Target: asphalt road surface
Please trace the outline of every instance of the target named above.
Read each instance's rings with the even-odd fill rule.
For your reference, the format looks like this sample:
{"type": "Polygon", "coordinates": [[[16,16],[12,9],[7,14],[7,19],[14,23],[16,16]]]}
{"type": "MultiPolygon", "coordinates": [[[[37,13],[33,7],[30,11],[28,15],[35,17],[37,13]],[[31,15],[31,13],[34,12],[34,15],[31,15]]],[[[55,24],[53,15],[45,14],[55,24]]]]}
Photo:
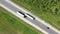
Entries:
{"type": "MultiPolygon", "coordinates": [[[[37,26],[41,28],[50,34],[59,34],[50,28],[46,28],[48,27],[37,20],[31,20],[31,19],[27,17],[28,18],[24,18],[28,20],[37,26]]],[[[10,9],[16,13],[18,13],[16,12],[20,10],[21,12],[21,10],[9,3],[4,0],[0,0],[0,3],[4,5],[6,7],[10,9]]]]}

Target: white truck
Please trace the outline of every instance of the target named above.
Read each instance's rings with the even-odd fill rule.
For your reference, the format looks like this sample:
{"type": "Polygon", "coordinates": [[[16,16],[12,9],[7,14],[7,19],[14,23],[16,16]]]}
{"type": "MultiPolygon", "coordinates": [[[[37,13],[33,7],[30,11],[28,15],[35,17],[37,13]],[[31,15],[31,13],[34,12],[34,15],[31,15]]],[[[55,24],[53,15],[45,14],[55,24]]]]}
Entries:
{"type": "Polygon", "coordinates": [[[22,17],[26,18],[26,17],[31,19],[34,20],[36,20],[34,19],[36,18],[31,15],[27,13],[24,13],[21,11],[16,12],[22,17]]]}
{"type": "Polygon", "coordinates": [[[17,13],[22,17],[26,18],[27,17],[23,12],[19,11],[17,13]]]}
{"type": "Polygon", "coordinates": [[[25,15],[29,18],[33,20],[36,20],[34,19],[36,18],[31,15],[27,13],[25,15]]]}

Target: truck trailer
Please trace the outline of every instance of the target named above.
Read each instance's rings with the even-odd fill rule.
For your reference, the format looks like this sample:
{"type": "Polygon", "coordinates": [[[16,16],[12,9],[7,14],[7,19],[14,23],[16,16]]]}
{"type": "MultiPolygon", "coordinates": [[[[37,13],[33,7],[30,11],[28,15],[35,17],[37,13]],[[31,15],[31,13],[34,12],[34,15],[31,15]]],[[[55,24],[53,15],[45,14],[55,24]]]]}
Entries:
{"type": "Polygon", "coordinates": [[[31,15],[27,13],[25,15],[29,18],[33,20],[36,20],[34,19],[36,18],[31,15]]]}

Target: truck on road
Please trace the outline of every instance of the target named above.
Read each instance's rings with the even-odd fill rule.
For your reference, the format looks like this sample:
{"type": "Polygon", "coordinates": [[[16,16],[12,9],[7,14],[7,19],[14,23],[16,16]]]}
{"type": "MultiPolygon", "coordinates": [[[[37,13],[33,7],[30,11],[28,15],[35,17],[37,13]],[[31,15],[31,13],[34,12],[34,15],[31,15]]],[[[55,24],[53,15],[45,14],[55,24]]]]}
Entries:
{"type": "Polygon", "coordinates": [[[25,18],[28,17],[21,11],[16,12],[21,16],[25,18]]]}

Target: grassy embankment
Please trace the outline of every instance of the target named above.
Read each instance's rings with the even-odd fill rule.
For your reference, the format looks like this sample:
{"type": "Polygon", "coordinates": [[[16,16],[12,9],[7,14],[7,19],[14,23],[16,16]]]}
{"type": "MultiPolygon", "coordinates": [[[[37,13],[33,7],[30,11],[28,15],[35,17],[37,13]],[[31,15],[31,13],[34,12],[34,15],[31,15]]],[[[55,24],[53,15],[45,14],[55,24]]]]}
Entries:
{"type": "Polygon", "coordinates": [[[12,0],[12,1],[21,6],[25,8],[31,12],[31,13],[35,14],[35,15],[49,23],[56,28],[60,30],[60,0],[12,0]]]}
{"type": "Polygon", "coordinates": [[[0,34],[42,34],[42,33],[30,25],[26,23],[22,20],[18,18],[4,9],[1,7],[0,8],[0,34]]]}

